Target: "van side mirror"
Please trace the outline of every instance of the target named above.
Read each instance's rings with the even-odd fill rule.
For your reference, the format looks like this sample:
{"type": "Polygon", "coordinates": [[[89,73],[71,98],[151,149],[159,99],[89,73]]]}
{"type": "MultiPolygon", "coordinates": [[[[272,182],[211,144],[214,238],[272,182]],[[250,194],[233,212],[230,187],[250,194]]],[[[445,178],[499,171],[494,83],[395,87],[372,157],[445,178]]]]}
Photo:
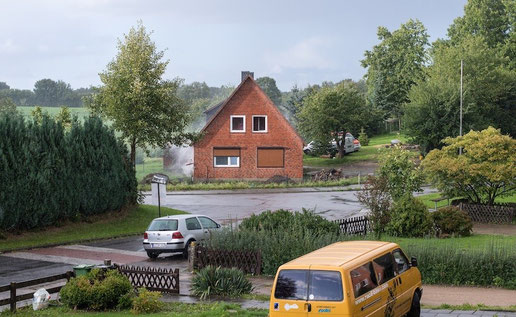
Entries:
{"type": "Polygon", "coordinates": [[[411,266],[413,267],[417,267],[418,265],[417,258],[413,256],[411,258],[411,266]]]}
{"type": "Polygon", "coordinates": [[[219,224],[217,224],[217,228],[221,228],[221,225],[219,224]]]}

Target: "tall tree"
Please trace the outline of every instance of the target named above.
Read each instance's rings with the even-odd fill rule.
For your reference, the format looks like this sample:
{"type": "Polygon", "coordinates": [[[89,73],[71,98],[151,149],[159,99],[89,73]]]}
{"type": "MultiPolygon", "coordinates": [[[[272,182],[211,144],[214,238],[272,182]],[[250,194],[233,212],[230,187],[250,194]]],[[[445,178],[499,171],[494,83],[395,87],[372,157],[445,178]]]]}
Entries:
{"type": "Polygon", "coordinates": [[[181,83],[179,79],[169,80],[162,79],[169,61],[163,60],[164,52],[158,51],[155,44],[141,22],[136,26],[132,28],[118,44],[118,53],[114,60],[108,64],[106,70],[99,75],[103,84],[88,102],[89,106],[94,112],[99,113],[113,122],[113,127],[121,132],[122,136],[130,145],[130,152],[131,162],[135,164],[136,147],[145,148],[149,146],[161,147],[170,142],[181,145],[193,136],[183,132],[190,119],[186,105],[177,95],[178,88],[181,83]]]}
{"type": "Polygon", "coordinates": [[[428,78],[417,83],[410,92],[410,103],[406,105],[404,119],[406,132],[421,146],[424,152],[443,146],[442,139],[459,135],[460,74],[460,61],[464,60],[463,93],[463,131],[484,129],[491,125],[501,129],[503,133],[516,135],[516,72],[505,67],[507,58],[502,56],[498,48],[490,48],[482,36],[467,35],[458,45],[451,45],[445,42],[435,43],[432,57],[433,63],[428,69],[428,78]]]}
{"type": "Polygon", "coordinates": [[[192,103],[196,99],[203,99],[210,98],[210,89],[205,82],[194,82],[190,84],[181,85],[178,91],[178,96],[182,99],[188,104],[192,103]]]}
{"type": "Polygon", "coordinates": [[[361,127],[366,126],[369,120],[369,110],[366,104],[365,98],[358,90],[355,84],[346,82],[340,84],[335,87],[325,87],[307,97],[306,102],[301,111],[299,118],[299,126],[303,134],[323,144],[328,144],[333,137],[337,144],[338,156],[343,158],[344,152],[344,146],[345,138],[337,137],[342,133],[349,132],[357,134],[361,127]]]}
{"type": "Polygon", "coordinates": [[[6,84],[8,83],[4,82],[0,82],[0,90],[9,90],[10,88],[10,86],[6,84]]]}
{"type": "Polygon", "coordinates": [[[278,88],[274,79],[270,77],[261,77],[257,79],[256,78],[256,82],[274,103],[276,106],[280,106],[281,102],[281,92],[278,88]]]}
{"type": "MultiPolygon", "coordinates": [[[[448,35],[451,42],[455,44],[461,42],[464,37],[468,35],[478,35],[482,36],[490,47],[495,47],[501,44],[503,45],[509,37],[511,28],[510,11],[515,9],[514,0],[469,0],[464,8],[464,16],[456,18],[448,30],[448,35]]],[[[513,10],[512,15],[516,13],[513,10]]]]}
{"type": "Polygon", "coordinates": [[[410,20],[406,23],[401,25],[400,29],[390,32],[386,27],[378,27],[378,37],[381,42],[370,51],[365,51],[365,57],[361,62],[363,67],[367,68],[367,75],[368,99],[375,107],[384,111],[386,116],[399,117],[402,112],[402,105],[408,102],[408,92],[414,83],[424,77],[424,67],[427,60],[426,48],[428,45],[428,35],[424,26],[419,20],[410,20]]]}

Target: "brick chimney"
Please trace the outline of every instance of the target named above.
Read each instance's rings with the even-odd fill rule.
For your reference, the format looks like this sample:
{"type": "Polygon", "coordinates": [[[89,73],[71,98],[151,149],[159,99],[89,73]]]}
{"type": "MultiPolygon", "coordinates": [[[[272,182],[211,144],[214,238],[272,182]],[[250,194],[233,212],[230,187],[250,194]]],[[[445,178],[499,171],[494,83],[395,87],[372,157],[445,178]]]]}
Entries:
{"type": "Polygon", "coordinates": [[[249,76],[254,79],[254,72],[246,71],[242,71],[241,74],[241,80],[242,82],[249,76]]]}

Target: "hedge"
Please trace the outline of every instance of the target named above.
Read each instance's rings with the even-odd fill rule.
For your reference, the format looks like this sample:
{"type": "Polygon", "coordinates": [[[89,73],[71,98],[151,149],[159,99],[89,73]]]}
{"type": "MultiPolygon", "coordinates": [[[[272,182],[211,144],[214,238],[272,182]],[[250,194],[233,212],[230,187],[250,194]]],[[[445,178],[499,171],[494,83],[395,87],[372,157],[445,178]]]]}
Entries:
{"type": "Polygon", "coordinates": [[[104,125],[98,117],[85,118],[84,123],[74,122],[68,130],[48,116],[44,116],[40,122],[26,120],[20,115],[2,115],[0,119],[0,229],[13,231],[37,228],[58,224],[64,221],[120,209],[137,201],[137,185],[134,169],[129,162],[126,146],[116,138],[113,131],[104,125]]]}

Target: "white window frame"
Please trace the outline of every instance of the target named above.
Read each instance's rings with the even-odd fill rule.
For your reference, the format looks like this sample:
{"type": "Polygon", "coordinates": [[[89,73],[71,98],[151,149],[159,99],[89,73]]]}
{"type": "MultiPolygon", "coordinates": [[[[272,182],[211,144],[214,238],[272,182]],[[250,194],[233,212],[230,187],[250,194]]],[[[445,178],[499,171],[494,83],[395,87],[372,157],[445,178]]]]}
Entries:
{"type": "Polygon", "coordinates": [[[252,132],[255,133],[267,133],[268,131],[268,120],[267,115],[253,115],[252,118],[252,132]],[[265,130],[261,130],[259,131],[255,130],[254,122],[254,118],[257,117],[264,117],[265,119],[265,130]]]}
{"type": "Polygon", "coordinates": [[[215,156],[214,155],[213,160],[214,167],[231,167],[236,168],[240,167],[240,158],[239,156],[215,156]],[[216,161],[216,158],[219,157],[226,157],[227,159],[227,165],[218,165],[216,161]],[[231,165],[231,157],[236,157],[237,159],[237,164],[235,165],[231,165]]]}
{"type": "Polygon", "coordinates": [[[245,133],[246,127],[246,116],[244,115],[231,115],[230,118],[230,132],[235,133],[245,133]],[[233,127],[233,118],[243,118],[243,130],[234,130],[233,127]]]}

